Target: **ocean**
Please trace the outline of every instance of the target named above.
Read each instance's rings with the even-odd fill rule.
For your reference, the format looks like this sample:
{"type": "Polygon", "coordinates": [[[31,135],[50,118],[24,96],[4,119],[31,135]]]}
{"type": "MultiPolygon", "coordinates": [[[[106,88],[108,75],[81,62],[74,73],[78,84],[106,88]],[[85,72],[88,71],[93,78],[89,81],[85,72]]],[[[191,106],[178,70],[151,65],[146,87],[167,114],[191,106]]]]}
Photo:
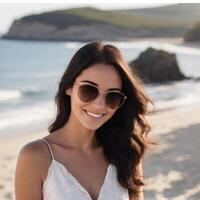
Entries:
{"type": "MultiPolygon", "coordinates": [[[[56,113],[54,99],[58,86],[59,81],[71,58],[78,48],[80,48],[85,43],[67,42],[52,42],[30,41],[4,40],[0,40],[0,137],[18,134],[23,134],[47,129],[54,118],[56,113]]],[[[155,84],[145,85],[145,89],[155,104],[157,109],[184,109],[189,106],[193,106],[200,103],[200,81],[190,80],[174,82],[168,84],[155,84]]],[[[128,61],[133,60],[139,56],[140,52],[144,51],[148,47],[153,47],[157,49],[162,49],[172,53],[176,53],[178,62],[181,70],[186,76],[200,77],[200,48],[171,44],[162,42],[144,41],[136,42],[109,42],[120,48],[128,61]]]]}

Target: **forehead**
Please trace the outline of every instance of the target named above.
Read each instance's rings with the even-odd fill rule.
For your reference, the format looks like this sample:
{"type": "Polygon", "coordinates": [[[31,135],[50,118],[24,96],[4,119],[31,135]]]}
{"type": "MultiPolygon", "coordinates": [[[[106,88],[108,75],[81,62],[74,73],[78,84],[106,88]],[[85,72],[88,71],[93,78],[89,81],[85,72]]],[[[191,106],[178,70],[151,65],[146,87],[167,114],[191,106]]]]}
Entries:
{"type": "Polygon", "coordinates": [[[116,70],[114,66],[105,64],[98,63],[98,64],[91,65],[90,67],[82,71],[82,73],[77,77],[77,81],[88,80],[92,81],[92,82],[96,83],[103,88],[107,89],[110,88],[116,87],[121,88],[122,86],[122,81],[118,71],[116,70]]]}

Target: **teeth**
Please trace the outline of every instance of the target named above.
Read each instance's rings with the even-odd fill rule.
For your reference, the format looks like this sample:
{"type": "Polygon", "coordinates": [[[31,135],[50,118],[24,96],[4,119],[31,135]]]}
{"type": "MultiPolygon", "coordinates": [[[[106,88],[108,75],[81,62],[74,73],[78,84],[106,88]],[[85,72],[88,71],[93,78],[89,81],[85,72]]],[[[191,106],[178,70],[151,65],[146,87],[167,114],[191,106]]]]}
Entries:
{"type": "Polygon", "coordinates": [[[97,118],[103,116],[103,114],[98,114],[92,113],[88,111],[86,111],[88,115],[92,116],[97,118]]]}

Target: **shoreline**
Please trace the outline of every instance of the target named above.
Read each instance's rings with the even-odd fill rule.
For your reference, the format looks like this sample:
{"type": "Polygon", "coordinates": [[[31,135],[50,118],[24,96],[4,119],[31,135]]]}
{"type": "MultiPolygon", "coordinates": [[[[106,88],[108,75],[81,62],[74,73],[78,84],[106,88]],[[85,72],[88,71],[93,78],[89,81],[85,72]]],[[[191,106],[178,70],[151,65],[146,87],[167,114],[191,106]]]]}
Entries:
{"type": "MultiPolygon", "coordinates": [[[[180,46],[195,48],[199,49],[200,47],[200,41],[198,42],[193,41],[195,42],[184,41],[184,38],[182,37],[141,37],[137,38],[130,38],[122,40],[112,40],[114,41],[106,40],[99,40],[101,41],[111,43],[122,43],[141,42],[148,42],[165,43],[180,46]]],[[[84,43],[84,44],[96,40],[86,41],[77,41],[73,40],[69,41],[65,40],[61,41],[47,40],[30,40],[12,39],[6,39],[0,38],[0,41],[6,41],[21,42],[25,42],[30,43],[28,42],[39,43],[60,43],[69,43],[80,44],[84,43]]]]}
{"type": "Polygon", "coordinates": [[[200,48],[200,41],[196,42],[197,41],[184,41],[184,38],[182,37],[147,37],[143,38],[134,38],[129,41],[130,42],[156,42],[172,44],[174,45],[187,47],[196,48],[200,48]]]}
{"type": "MultiPolygon", "coordinates": [[[[122,43],[139,42],[151,42],[172,44],[174,45],[188,47],[200,49],[200,41],[198,42],[193,41],[195,42],[184,41],[184,38],[182,37],[141,37],[139,38],[130,38],[122,40],[112,40],[114,41],[106,40],[99,40],[101,41],[111,43],[122,43]]],[[[28,42],[41,43],[71,43],[78,44],[87,43],[95,40],[87,41],[77,41],[73,40],[69,41],[65,40],[61,41],[47,40],[30,40],[12,39],[8,39],[0,38],[0,40],[4,41],[9,40],[7,41],[21,42],[25,42],[30,43],[28,42]]]]}
{"type": "MultiPolygon", "coordinates": [[[[123,40],[100,40],[100,41],[117,42],[127,42],[144,41],[150,41],[161,42],[165,42],[175,44],[180,44],[184,43],[184,41],[183,37],[137,37],[133,38],[126,38],[123,40]]],[[[0,36],[0,40],[19,41],[36,42],[48,42],[57,43],[55,42],[62,43],[86,43],[90,41],[95,41],[93,40],[86,41],[72,40],[40,40],[33,40],[13,39],[1,38],[0,36]]]]}
{"type": "Polygon", "coordinates": [[[185,42],[184,43],[184,38],[182,37],[145,37],[143,38],[133,38],[131,41],[135,42],[136,41],[142,42],[145,41],[160,42],[165,43],[176,44],[181,45],[179,44],[184,44],[185,42]]]}

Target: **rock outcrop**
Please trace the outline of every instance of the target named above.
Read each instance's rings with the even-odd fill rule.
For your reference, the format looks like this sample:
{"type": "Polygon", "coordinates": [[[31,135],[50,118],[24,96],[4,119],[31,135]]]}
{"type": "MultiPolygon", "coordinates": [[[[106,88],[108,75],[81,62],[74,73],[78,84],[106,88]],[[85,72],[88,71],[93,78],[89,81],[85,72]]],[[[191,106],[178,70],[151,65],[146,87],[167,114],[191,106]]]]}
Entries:
{"type": "Polygon", "coordinates": [[[25,17],[19,20],[15,20],[8,32],[8,33],[3,36],[3,38],[29,40],[44,40],[67,41],[85,41],[102,39],[105,40],[119,40],[130,37],[134,35],[133,31],[128,29],[119,27],[111,24],[99,21],[92,20],[82,17],[68,14],[64,13],[57,13],[52,12],[47,14],[33,15],[25,17]]]}
{"type": "Polygon", "coordinates": [[[195,26],[188,30],[185,35],[184,38],[185,41],[192,41],[190,42],[200,41],[200,23],[196,23],[198,24],[195,24],[195,26]]]}
{"type": "Polygon", "coordinates": [[[157,50],[150,47],[149,48],[140,54],[138,58],[130,63],[130,65],[132,68],[138,75],[142,80],[145,83],[160,83],[172,81],[177,81],[186,79],[188,78],[184,76],[179,69],[179,67],[176,59],[176,55],[162,50],[157,50]]]}

